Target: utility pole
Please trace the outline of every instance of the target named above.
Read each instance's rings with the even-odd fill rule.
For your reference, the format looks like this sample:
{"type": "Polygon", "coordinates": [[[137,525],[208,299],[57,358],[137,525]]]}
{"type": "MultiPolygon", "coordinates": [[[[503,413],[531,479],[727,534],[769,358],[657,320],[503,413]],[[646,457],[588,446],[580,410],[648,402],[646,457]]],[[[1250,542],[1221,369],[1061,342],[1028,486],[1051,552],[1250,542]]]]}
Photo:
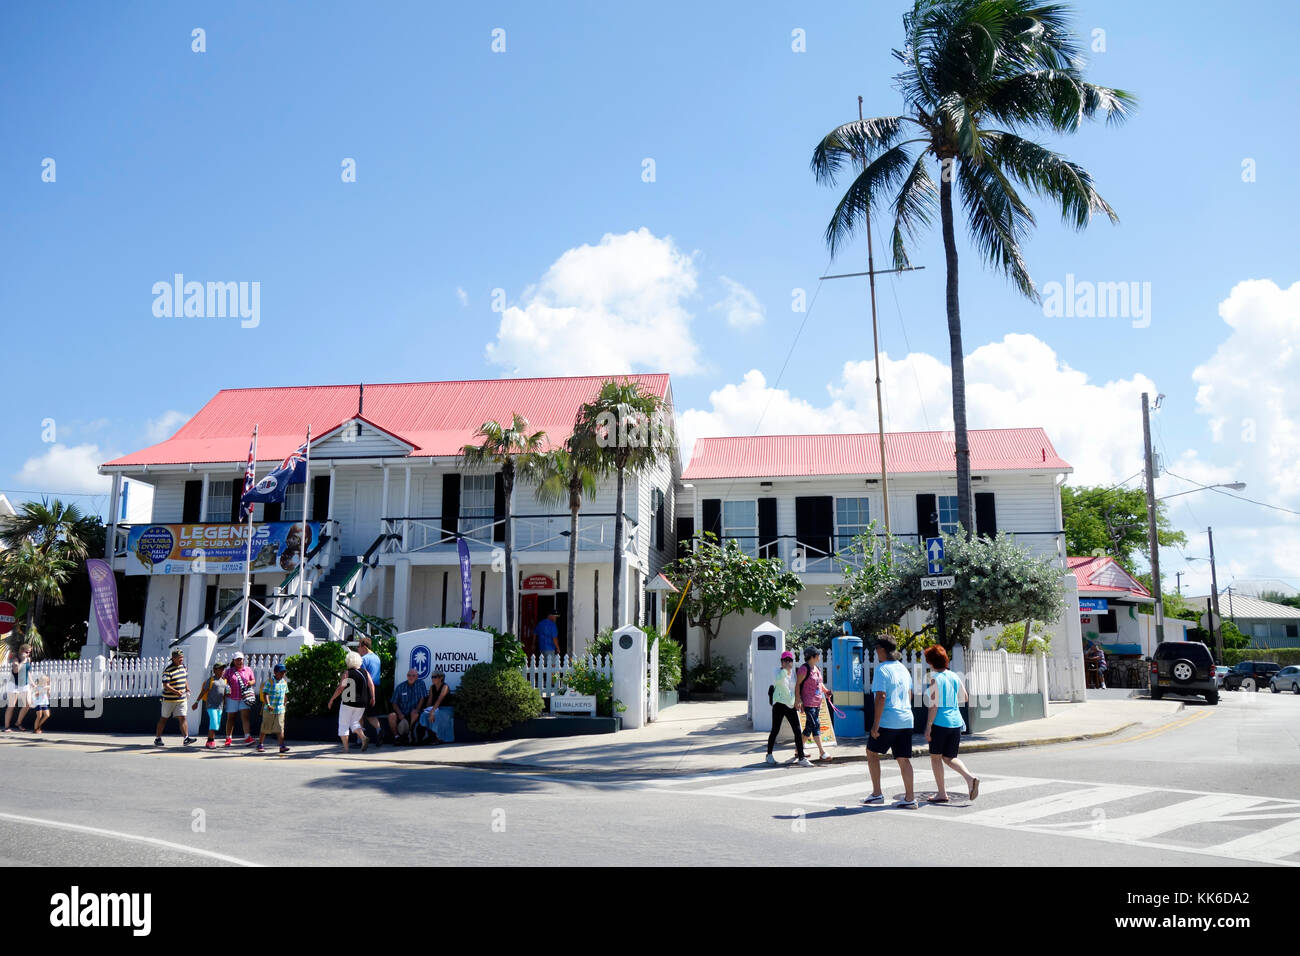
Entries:
{"type": "MultiPolygon", "coordinates": [[[[879,449],[881,465],[881,479],[885,530],[887,538],[891,533],[891,526],[883,415],[882,382],[880,373],[877,310],[875,287],[875,275],[918,270],[925,267],[910,267],[903,269],[875,270],[871,226],[870,209],[868,205],[864,214],[868,245],[868,271],[864,273],[854,273],[820,276],[820,280],[865,276],[869,277],[876,393],[878,416],[879,449]]],[[[863,121],[863,97],[858,95],[859,121],[863,121]]],[[[863,171],[867,166],[865,152],[861,158],[863,171]]]]}
{"type": "Polygon", "coordinates": [[[1157,508],[1154,490],[1154,474],[1150,430],[1148,393],[1144,392],[1141,397],[1144,440],[1144,465],[1146,480],[1146,496],[1148,516],[1148,532],[1149,558],[1152,571],[1153,594],[1155,602],[1155,622],[1157,643],[1164,642],[1164,616],[1161,579],[1159,564],[1157,525],[1157,508]]]}
{"type": "Polygon", "coordinates": [[[1176,572],[1177,590],[1178,595],[1181,597],[1181,578],[1185,572],[1176,572]]]}
{"type": "Polygon", "coordinates": [[[1219,610],[1217,579],[1212,531],[1212,526],[1206,530],[1209,537],[1209,544],[1212,578],[1211,601],[1212,618],[1210,622],[1213,626],[1213,632],[1218,660],[1221,664],[1224,659],[1224,651],[1221,630],[1221,621],[1219,610]]]}

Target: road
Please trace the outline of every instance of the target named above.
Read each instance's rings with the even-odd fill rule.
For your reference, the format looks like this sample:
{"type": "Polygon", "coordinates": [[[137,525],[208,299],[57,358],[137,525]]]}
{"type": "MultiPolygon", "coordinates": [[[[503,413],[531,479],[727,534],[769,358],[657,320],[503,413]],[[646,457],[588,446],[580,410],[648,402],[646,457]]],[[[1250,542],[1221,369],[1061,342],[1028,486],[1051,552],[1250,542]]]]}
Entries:
{"type": "MultiPolygon", "coordinates": [[[[1175,717],[1110,739],[972,755],[967,760],[983,782],[979,801],[909,810],[858,806],[868,789],[864,762],[802,768],[754,768],[692,777],[535,773],[404,765],[383,759],[384,752],[325,757],[52,744],[25,735],[0,738],[4,774],[0,797],[0,864],[126,865],[355,864],[358,831],[377,864],[765,864],[814,854],[822,863],[864,865],[1300,865],[1300,696],[1264,694],[1225,694],[1217,708],[1192,700],[1175,717]]],[[[919,794],[934,789],[927,758],[917,762],[919,794]]],[[[886,795],[901,795],[896,766],[886,762],[886,795]]]]}

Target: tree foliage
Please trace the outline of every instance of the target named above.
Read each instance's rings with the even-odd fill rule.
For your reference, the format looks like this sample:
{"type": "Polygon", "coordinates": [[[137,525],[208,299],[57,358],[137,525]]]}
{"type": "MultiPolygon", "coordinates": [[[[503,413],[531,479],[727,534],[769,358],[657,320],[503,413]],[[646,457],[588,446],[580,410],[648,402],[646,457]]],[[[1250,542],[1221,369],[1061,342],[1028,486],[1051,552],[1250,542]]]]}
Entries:
{"type": "MultiPolygon", "coordinates": [[[[1148,548],[1148,521],[1145,492],[1141,489],[1094,486],[1074,487],[1064,485],[1061,489],[1062,513],[1068,554],[1079,556],[1111,556],[1130,573],[1135,573],[1134,558],[1138,555],[1146,556],[1148,548]]],[[[1157,538],[1162,547],[1182,546],[1187,543],[1186,535],[1170,525],[1164,504],[1157,501],[1157,538]]]]}

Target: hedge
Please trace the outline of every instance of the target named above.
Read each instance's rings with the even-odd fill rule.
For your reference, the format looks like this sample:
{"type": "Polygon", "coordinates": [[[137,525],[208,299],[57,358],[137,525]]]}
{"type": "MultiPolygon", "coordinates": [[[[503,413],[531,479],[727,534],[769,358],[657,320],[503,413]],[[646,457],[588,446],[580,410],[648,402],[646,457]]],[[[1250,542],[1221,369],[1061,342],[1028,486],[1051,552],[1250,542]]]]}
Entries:
{"type": "Polygon", "coordinates": [[[1277,648],[1271,649],[1249,648],[1224,649],[1224,663],[1228,666],[1233,666],[1243,661],[1271,661],[1283,666],[1294,665],[1300,665],[1300,648],[1277,648]]]}

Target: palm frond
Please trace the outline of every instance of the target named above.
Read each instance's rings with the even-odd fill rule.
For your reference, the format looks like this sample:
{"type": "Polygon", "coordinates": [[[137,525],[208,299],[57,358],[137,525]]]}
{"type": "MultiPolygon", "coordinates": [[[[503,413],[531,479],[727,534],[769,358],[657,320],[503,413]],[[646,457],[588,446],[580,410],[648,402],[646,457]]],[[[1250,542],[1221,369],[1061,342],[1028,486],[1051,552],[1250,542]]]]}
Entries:
{"type": "Polygon", "coordinates": [[[816,145],[810,165],[818,183],[833,184],[845,165],[859,168],[865,158],[873,158],[897,143],[905,118],[901,116],[884,116],[846,123],[831,131],[816,145]]]}
{"type": "Polygon", "coordinates": [[[1118,222],[1118,216],[1096,190],[1091,174],[1087,170],[1043,146],[1007,132],[991,131],[986,136],[991,164],[1008,172],[1042,198],[1049,199],[1060,207],[1063,220],[1078,229],[1084,228],[1096,213],[1104,214],[1113,222],[1118,222]]]}
{"type": "Polygon", "coordinates": [[[902,146],[895,146],[881,154],[864,169],[850,185],[837,204],[824,235],[832,255],[855,234],[860,225],[864,223],[869,209],[887,204],[889,191],[904,178],[913,161],[908,151],[902,146]]]}
{"type": "Polygon", "coordinates": [[[1008,276],[1017,290],[1033,301],[1038,301],[1038,294],[1021,253],[1020,242],[1033,222],[1032,214],[1012,185],[992,163],[979,164],[963,159],[958,163],[957,180],[972,239],[987,261],[1008,276]]]}
{"type": "Polygon", "coordinates": [[[915,240],[923,226],[930,226],[937,208],[938,190],[925,167],[929,156],[923,152],[917,156],[894,201],[894,222],[891,234],[891,249],[894,268],[903,269],[910,266],[910,260],[906,252],[904,236],[915,240]]]}

